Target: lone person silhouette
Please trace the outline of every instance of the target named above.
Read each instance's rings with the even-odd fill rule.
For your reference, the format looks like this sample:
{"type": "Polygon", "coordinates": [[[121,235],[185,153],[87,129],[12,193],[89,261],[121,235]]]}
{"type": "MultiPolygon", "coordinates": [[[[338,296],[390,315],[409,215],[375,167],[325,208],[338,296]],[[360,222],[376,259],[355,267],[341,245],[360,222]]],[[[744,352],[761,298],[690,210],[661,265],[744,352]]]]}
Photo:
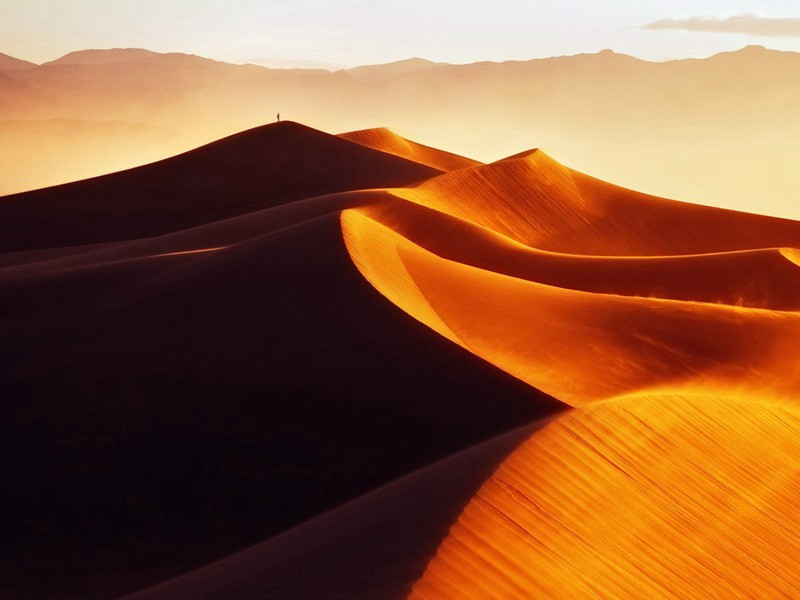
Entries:
{"type": "Polygon", "coordinates": [[[280,114],[281,113],[277,113],[277,122],[280,122],[281,121],[280,114]]]}

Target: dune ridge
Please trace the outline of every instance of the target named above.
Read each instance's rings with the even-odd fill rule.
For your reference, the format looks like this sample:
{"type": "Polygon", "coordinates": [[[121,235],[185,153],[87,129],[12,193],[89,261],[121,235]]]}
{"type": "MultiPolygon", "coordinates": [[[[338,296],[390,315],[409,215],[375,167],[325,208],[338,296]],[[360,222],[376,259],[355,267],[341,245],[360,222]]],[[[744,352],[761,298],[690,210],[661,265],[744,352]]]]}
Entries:
{"type": "Polygon", "coordinates": [[[292,122],[283,122],[248,130],[172,158],[134,169],[74,183],[5,197],[0,200],[0,251],[15,251],[97,243],[147,237],[184,229],[292,201],[333,192],[409,184],[429,177],[441,171],[366,147],[292,122]]]}
{"type": "Polygon", "coordinates": [[[398,135],[386,128],[376,128],[339,134],[341,138],[385,152],[392,154],[447,172],[469,167],[480,165],[480,162],[464,157],[414,142],[398,135]]]}
{"type": "Polygon", "coordinates": [[[615,256],[658,256],[694,254],[800,245],[800,229],[795,221],[761,216],[657,198],[609,184],[568,169],[539,150],[533,150],[490,164],[445,174],[397,192],[407,199],[478,224],[535,248],[562,253],[615,256]]]}
{"type": "MultiPolygon", "coordinates": [[[[48,219],[52,229],[25,229],[29,223],[6,212],[7,247],[34,248],[3,253],[0,265],[0,379],[3,399],[3,504],[15,517],[4,541],[16,560],[0,564],[0,595],[44,597],[57,594],[80,599],[109,598],[134,592],[260,541],[436,461],[562,409],[564,405],[459,348],[404,314],[375,292],[354,267],[343,241],[339,214],[345,209],[383,201],[387,191],[359,189],[374,181],[424,177],[439,171],[287,122],[224,140],[215,146],[99,182],[75,183],[30,197],[29,215],[48,219]],[[234,188],[214,196],[212,188],[187,186],[163,173],[209,177],[235,162],[254,201],[243,210],[234,188]],[[134,207],[158,203],[164,213],[199,225],[128,240],[141,225],[134,207]],[[107,212],[95,215],[104,242],[75,225],[92,217],[96,203],[83,195],[88,184],[123,193],[122,182],[153,193],[137,202],[133,194],[107,197],[107,212]],[[254,179],[253,170],[282,159],[297,162],[295,170],[277,168],[254,179]],[[69,209],[42,214],[40,200],[52,194],[69,209]],[[306,173],[304,165],[316,159],[328,163],[306,173]],[[446,423],[455,411],[465,417],[457,427],[446,423]],[[29,536],[43,522],[48,535],[29,536]],[[346,191],[310,198],[304,196],[337,189],[346,191]],[[57,247],[64,238],[80,245],[57,247]],[[174,198],[163,190],[187,190],[174,198]],[[209,206],[219,213],[208,222],[209,206]],[[231,206],[235,216],[221,218],[231,206]]],[[[417,556],[413,579],[422,573],[425,559],[417,556]]],[[[439,539],[426,541],[431,552],[439,539]]]]}
{"type": "Polygon", "coordinates": [[[684,300],[779,310],[796,310],[798,306],[798,276],[796,250],[782,248],[770,248],[692,255],[656,256],[600,256],[557,253],[532,248],[487,228],[404,199],[392,193],[381,201],[359,207],[360,213],[384,225],[440,257],[501,274],[564,288],[618,295],[684,300]]]}
{"type": "Polygon", "coordinates": [[[707,303],[692,303],[650,298],[629,297],[569,290],[498,274],[440,258],[372,220],[346,211],[342,219],[347,246],[361,272],[381,293],[428,326],[517,377],[575,406],[664,384],[693,386],[701,379],[704,385],[739,386],[749,383],[753,390],[769,389],[788,394],[797,387],[796,369],[782,362],[777,364],[766,350],[787,345],[798,334],[800,315],[790,311],[782,312],[707,303]],[[745,380],[742,375],[751,369],[755,371],[745,380]]]}

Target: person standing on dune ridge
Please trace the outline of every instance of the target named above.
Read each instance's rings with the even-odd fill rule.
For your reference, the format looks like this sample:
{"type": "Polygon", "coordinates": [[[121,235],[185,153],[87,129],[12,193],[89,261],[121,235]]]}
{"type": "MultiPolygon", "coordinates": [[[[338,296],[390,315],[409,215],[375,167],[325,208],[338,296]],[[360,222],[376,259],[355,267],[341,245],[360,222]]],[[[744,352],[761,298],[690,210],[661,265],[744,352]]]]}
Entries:
{"type": "Polygon", "coordinates": [[[279,123],[281,119],[280,118],[280,113],[277,113],[277,122],[279,123]]]}

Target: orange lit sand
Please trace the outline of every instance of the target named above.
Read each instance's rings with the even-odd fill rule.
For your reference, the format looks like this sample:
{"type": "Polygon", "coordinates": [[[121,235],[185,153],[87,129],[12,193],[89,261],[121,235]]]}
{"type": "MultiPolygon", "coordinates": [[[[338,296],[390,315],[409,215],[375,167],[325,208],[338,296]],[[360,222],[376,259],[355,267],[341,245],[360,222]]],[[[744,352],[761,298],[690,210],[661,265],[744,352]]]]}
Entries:
{"type": "Polygon", "coordinates": [[[354,142],[391,154],[398,156],[447,172],[469,167],[477,166],[481,164],[477,161],[417,143],[402,137],[385,128],[376,128],[345,133],[338,136],[349,141],[354,142]]]}
{"type": "Polygon", "coordinates": [[[412,592],[413,599],[641,597],[790,597],[800,592],[800,517],[795,504],[800,490],[800,411],[795,398],[800,385],[799,261],[800,223],[683,204],[624,190],[567,169],[537,150],[489,165],[462,169],[392,193],[383,201],[344,211],[341,223],[348,249],[359,270],[384,296],[440,334],[526,382],[578,408],[533,435],[495,473],[466,507],[412,592]]]}
{"type": "Polygon", "coordinates": [[[800,488],[800,415],[792,408],[713,397],[643,396],[596,405],[566,414],[528,440],[491,477],[466,508],[412,593],[412,599],[586,598],[764,598],[795,597],[800,587],[800,516],[796,511],[800,488]]]}
{"type": "Polygon", "coordinates": [[[356,211],[345,211],[342,221],[348,248],[359,269],[378,290],[417,319],[490,362],[538,388],[575,406],[665,385],[733,389],[790,393],[797,387],[797,369],[788,361],[774,359],[778,348],[790,349],[800,333],[800,314],[716,304],[630,297],[574,291],[501,275],[440,258],[356,211]]]}

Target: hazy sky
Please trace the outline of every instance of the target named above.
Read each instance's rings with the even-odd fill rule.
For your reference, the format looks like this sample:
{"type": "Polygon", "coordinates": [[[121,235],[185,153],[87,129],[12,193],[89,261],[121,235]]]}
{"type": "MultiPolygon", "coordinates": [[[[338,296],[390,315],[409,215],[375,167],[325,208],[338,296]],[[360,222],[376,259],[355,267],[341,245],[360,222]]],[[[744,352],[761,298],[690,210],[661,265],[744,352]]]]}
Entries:
{"type": "Polygon", "coordinates": [[[143,47],[159,51],[182,51],[235,62],[251,61],[278,66],[350,66],[390,61],[415,56],[456,63],[484,60],[521,59],[597,51],[606,48],[653,60],[706,55],[751,44],[800,51],[800,2],[793,0],[501,0],[201,0],[0,0],[0,52],[37,62],[49,61],[77,48],[143,47]]]}

